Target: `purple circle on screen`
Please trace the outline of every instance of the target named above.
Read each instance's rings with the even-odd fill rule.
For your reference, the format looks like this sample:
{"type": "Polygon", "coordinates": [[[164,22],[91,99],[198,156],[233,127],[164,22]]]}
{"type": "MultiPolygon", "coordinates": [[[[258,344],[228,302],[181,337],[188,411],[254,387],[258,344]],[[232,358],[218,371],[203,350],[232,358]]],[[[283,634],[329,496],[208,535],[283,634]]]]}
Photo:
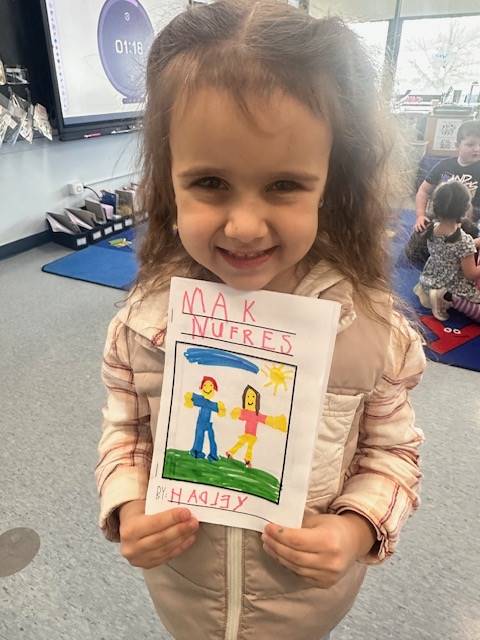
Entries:
{"type": "Polygon", "coordinates": [[[150,47],[154,37],[154,30],[148,14],[138,0],[106,0],[101,10],[98,23],[97,36],[100,58],[105,72],[112,86],[130,101],[141,101],[144,95],[146,64],[150,47]]]}

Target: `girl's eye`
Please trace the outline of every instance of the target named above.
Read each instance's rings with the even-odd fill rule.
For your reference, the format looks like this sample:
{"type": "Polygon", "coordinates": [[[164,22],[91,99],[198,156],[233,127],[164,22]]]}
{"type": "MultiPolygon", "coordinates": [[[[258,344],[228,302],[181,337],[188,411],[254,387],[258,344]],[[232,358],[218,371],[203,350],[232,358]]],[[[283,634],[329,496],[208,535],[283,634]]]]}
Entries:
{"type": "Polygon", "coordinates": [[[215,190],[225,188],[225,185],[222,180],[216,177],[212,176],[208,176],[200,179],[194,182],[193,186],[199,187],[204,189],[215,190]]]}
{"type": "Polygon", "coordinates": [[[290,180],[278,180],[269,187],[269,190],[272,191],[289,192],[297,190],[301,188],[298,183],[290,180]]]}

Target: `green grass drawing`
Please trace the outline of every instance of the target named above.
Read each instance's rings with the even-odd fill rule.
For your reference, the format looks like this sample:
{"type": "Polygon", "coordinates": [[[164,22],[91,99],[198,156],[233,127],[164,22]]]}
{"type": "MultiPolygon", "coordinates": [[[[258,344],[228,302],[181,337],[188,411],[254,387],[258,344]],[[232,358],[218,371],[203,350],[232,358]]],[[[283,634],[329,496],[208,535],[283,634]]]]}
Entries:
{"type": "Polygon", "coordinates": [[[206,459],[195,459],[186,451],[175,449],[167,449],[165,455],[163,474],[163,478],[196,482],[207,485],[242,491],[242,492],[261,497],[273,502],[278,502],[280,486],[277,478],[266,472],[253,467],[247,468],[242,461],[220,457],[218,461],[212,463],[206,459]]]}

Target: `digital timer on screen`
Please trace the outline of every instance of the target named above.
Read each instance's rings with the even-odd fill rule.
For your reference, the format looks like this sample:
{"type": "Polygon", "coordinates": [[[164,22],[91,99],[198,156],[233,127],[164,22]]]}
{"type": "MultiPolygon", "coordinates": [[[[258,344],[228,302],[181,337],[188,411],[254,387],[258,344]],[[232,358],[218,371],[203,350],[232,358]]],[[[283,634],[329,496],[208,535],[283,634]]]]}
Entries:
{"type": "Polygon", "coordinates": [[[154,29],[148,14],[140,2],[127,0],[107,0],[103,6],[100,15],[98,25],[98,44],[101,61],[106,74],[113,87],[119,91],[125,98],[124,102],[140,102],[143,97],[146,60],[154,35],[154,29]]]}
{"type": "Polygon", "coordinates": [[[134,41],[130,42],[127,40],[120,40],[116,39],[115,42],[115,50],[117,54],[124,55],[122,54],[131,55],[142,56],[144,51],[144,47],[142,41],[134,41]]]}

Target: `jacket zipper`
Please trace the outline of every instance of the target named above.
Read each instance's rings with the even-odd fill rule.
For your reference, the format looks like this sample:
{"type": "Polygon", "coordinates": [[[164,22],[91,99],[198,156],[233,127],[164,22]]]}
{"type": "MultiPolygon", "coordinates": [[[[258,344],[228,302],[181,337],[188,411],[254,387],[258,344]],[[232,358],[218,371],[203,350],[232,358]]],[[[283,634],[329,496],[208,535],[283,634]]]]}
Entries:
{"type": "Polygon", "coordinates": [[[237,640],[242,606],[243,578],[243,533],[242,529],[233,527],[227,527],[227,617],[225,633],[225,640],[237,640]]]}

